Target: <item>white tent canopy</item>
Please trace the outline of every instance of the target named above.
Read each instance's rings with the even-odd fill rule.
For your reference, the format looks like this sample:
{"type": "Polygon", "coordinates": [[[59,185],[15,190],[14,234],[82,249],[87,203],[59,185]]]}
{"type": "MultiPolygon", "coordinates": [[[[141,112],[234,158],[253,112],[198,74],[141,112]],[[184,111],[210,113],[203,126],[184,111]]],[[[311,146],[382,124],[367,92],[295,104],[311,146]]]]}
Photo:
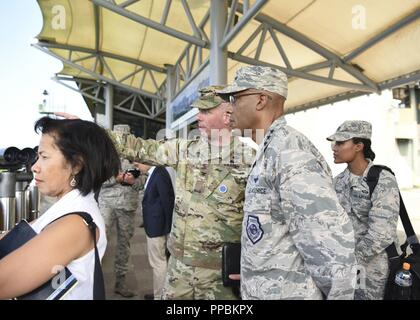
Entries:
{"type": "Polygon", "coordinates": [[[175,98],[206,66],[210,65],[210,84],[221,84],[232,81],[236,70],[240,65],[257,64],[272,66],[283,70],[289,77],[289,97],[286,103],[286,113],[310,108],[369,92],[379,92],[384,89],[420,80],[420,0],[257,0],[253,1],[189,0],[38,0],[44,19],[43,29],[38,36],[36,47],[63,61],[64,65],[61,75],[94,80],[113,84],[131,92],[149,98],[154,102],[151,108],[145,108],[144,112],[150,118],[158,117],[165,112],[166,101],[175,98]],[[168,89],[167,80],[170,76],[171,83],[168,89]]]}

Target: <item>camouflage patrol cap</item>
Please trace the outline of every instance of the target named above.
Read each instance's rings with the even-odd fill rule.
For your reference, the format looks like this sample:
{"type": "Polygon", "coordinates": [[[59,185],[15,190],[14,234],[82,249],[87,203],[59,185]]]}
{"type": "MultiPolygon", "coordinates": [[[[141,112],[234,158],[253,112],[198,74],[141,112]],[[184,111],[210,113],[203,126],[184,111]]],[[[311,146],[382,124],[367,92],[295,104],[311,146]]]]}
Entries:
{"type": "Polygon", "coordinates": [[[222,94],[228,94],[250,89],[263,90],[278,94],[287,99],[288,87],[288,82],[286,74],[279,70],[274,68],[261,66],[246,66],[237,70],[234,82],[222,90],[218,90],[217,93],[222,94]]]}
{"type": "Polygon", "coordinates": [[[225,102],[216,92],[216,90],[220,90],[224,88],[226,86],[208,86],[199,90],[200,97],[191,104],[191,107],[195,107],[199,109],[210,109],[214,108],[218,106],[223,102],[225,102]]]}
{"type": "Polygon", "coordinates": [[[126,124],[116,124],[118,125],[114,125],[113,130],[113,131],[117,132],[126,133],[130,133],[130,126],[126,124]]]}
{"type": "Polygon", "coordinates": [[[345,141],[350,139],[355,138],[371,139],[372,127],[371,123],[366,121],[356,120],[349,120],[351,121],[346,121],[340,125],[335,133],[327,138],[327,140],[332,141],[345,141]]]}

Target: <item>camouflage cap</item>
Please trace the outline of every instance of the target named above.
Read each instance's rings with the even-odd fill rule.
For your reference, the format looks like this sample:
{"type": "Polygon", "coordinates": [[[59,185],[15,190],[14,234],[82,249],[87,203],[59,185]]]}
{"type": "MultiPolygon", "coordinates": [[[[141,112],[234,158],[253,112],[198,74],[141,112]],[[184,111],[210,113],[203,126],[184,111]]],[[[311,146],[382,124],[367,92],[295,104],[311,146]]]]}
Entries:
{"type": "Polygon", "coordinates": [[[328,137],[327,136],[327,140],[332,141],[345,141],[354,138],[358,138],[371,139],[372,127],[371,123],[366,121],[356,120],[349,120],[351,121],[346,121],[339,126],[334,134],[328,137]]]}
{"type": "Polygon", "coordinates": [[[222,94],[228,94],[250,89],[263,90],[278,94],[286,98],[287,98],[288,88],[288,82],[286,74],[279,70],[271,67],[255,66],[246,66],[237,70],[234,82],[222,90],[218,90],[217,93],[222,94]]]}
{"type": "Polygon", "coordinates": [[[126,133],[130,133],[130,126],[126,124],[116,124],[118,125],[114,125],[113,130],[113,131],[117,132],[126,133]]]}
{"type": "Polygon", "coordinates": [[[216,92],[216,90],[220,90],[224,88],[226,86],[208,86],[199,90],[200,97],[191,104],[191,107],[195,107],[199,109],[210,109],[214,108],[218,106],[223,102],[225,102],[216,92]]]}

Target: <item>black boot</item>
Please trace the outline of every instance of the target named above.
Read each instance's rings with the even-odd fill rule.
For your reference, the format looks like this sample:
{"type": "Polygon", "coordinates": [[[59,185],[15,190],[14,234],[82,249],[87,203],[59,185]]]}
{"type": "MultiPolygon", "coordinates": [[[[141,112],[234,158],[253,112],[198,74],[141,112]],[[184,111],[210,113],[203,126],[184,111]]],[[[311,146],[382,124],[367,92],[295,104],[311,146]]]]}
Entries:
{"type": "Polygon", "coordinates": [[[128,289],[125,282],[125,276],[117,276],[115,285],[115,289],[114,292],[121,295],[122,296],[128,298],[132,297],[136,295],[136,293],[128,289]]]}

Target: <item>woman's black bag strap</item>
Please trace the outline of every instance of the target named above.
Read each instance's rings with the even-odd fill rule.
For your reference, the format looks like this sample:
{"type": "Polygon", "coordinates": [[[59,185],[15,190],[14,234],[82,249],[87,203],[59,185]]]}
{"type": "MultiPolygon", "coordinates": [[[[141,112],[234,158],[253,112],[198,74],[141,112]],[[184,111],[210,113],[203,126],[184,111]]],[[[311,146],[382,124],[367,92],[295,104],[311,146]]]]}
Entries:
{"type": "Polygon", "coordinates": [[[86,212],[75,212],[73,213],[66,214],[52,221],[51,223],[59,219],[69,215],[75,214],[80,216],[84,221],[90,230],[94,242],[95,258],[94,274],[93,295],[93,300],[105,300],[105,292],[104,279],[98,251],[96,243],[96,229],[97,227],[92,218],[91,215],[86,212]]]}
{"type": "MultiPolygon", "coordinates": [[[[418,250],[419,241],[417,237],[413,228],[410,220],[403,200],[400,192],[399,191],[400,204],[399,213],[407,238],[405,242],[401,247],[404,254],[408,245],[412,248],[413,252],[418,250]]],[[[386,170],[395,176],[395,175],[391,169],[385,166],[379,165],[373,165],[369,170],[366,181],[369,187],[370,196],[371,196],[378,182],[380,174],[382,170],[386,170]]],[[[394,244],[391,244],[386,250],[389,258],[398,256],[398,254],[394,244]]]]}

